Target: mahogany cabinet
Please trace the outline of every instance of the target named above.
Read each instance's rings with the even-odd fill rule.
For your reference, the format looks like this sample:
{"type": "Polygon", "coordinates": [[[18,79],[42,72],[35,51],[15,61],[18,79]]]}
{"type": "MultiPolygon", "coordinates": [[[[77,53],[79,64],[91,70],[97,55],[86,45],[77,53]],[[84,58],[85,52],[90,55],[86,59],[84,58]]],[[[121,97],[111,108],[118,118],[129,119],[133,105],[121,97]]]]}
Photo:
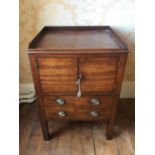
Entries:
{"type": "Polygon", "coordinates": [[[75,27],[44,27],[38,35],[33,39],[29,45],[28,51],[36,93],[39,110],[40,120],[44,138],[45,140],[49,140],[50,136],[48,126],[48,120],[65,120],[72,121],[76,120],[87,121],[107,121],[107,126],[106,135],[108,139],[112,139],[112,135],[117,106],[117,101],[119,97],[123,78],[128,51],[127,46],[113,31],[109,26],[77,26],[75,27]]]}

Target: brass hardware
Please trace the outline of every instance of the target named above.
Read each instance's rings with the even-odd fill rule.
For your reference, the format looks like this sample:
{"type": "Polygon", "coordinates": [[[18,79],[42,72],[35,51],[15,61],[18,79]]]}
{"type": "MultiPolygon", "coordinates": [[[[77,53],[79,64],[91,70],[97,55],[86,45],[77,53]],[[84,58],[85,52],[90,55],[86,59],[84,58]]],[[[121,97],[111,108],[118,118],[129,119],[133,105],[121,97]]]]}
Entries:
{"type": "Polygon", "coordinates": [[[94,117],[100,116],[99,115],[96,111],[92,111],[91,113],[90,111],[90,115],[94,117]]]}
{"type": "Polygon", "coordinates": [[[65,103],[64,99],[58,98],[57,100],[56,98],[56,103],[59,105],[63,105],[65,103]]]}
{"type": "Polygon", "coordinates": [[[100,103],[100,101],[98,99],[94,98],[92,98],[90,102],[94,105],[99,105],[100,103]]]}
{"type": "Polygon", "coordinates": [[[80,74],[78,79],[77,82],[78,88],[77,97],[81,97],[82,93],[81,91],[80,84],[82,77],[82,75],[80,74]]]}
{"type": "Polygon", "coordinates": [[[65,117],[66,115],[67,114],[63,111],[59,111],[57,114],[60,116],[58,117],[65,117]]]}

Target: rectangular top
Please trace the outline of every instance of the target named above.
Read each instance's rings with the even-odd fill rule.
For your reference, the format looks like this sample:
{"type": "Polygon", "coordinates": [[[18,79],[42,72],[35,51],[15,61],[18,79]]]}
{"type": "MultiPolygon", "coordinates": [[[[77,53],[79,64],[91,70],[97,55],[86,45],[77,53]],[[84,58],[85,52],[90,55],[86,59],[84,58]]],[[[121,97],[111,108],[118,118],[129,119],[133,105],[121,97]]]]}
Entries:
{"type": "Polygon", "coordinates": [[[82,26],[52,27],[53,26],[49,27],[45,26],[40,32],[31,42],[28,49],[30,54],[31,53],[42,53],[47,52],[52,53],[50,52],[56,53],[59,51],[67,53],[72,51],[76,53],[76,52],[81,51],[88,51],[95,50],[93,51],[114,52],[123,52],[127,51],[127,46],[113,31],[109,26],[82,26]]]}

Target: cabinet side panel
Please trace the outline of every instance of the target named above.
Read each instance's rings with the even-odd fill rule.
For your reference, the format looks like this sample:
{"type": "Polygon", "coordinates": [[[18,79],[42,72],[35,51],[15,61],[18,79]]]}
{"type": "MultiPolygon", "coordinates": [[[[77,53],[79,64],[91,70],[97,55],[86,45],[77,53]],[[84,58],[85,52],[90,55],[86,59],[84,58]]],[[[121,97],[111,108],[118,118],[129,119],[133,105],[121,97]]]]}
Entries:
{"type": "Polygon", "coordinates": [[[117,87],[116,92],[118,95],[119,97],[121,89],[124,76],[125,68],[126,64],[127,54],[120,54],[120,59],[118,65],[117,80],[116,78],[117,87]]]}
{"type": "Polygon", "coordinates": [[[50,138],[48,126],[48,122],[45,114],[45,111],[43,103],[43,98],[41,93],[40,92],[40,82],[38,74],[38,70],[37,63],[35,55],[29,55],[30,62],[31,66],[31,70],[32,72],[34,83],[36,92],[37,100],[39,111],[40,122],[42,130],[43,136],[45,140],[49,140],[50,138]]]}
{"type": "Polygon", "coordinates": [[[43,106],[44,107],[43,105],[42,96],[40,92],[40,83],[38,71],[37,66],[36,56],[35,55],[31,55],[30,53],[29,57],[31,68],[31,70],[33,78],[35,88],[37,100],[37,102],[39,106],[39,111],[40,115],[43,114],[45,114],[44,110],[43,106]]]}

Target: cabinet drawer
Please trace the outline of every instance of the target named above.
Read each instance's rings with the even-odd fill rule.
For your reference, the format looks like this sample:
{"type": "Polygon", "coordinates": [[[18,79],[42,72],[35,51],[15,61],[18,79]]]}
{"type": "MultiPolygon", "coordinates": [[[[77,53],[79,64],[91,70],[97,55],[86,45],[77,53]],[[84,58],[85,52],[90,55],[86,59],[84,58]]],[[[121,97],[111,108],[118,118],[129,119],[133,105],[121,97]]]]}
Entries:
{"type": "Polygon", "coordinates": [[[68,119],[72,118],[73,119],[81,120],[90,119],[88,120],[95,119],[107,118],[110,116],[115,97],[109,96],[83,96],[79,98],[78,98],[74,96],[52,96],[49,94],[45,94],[44,93],[43,98],[45,109],[46,114],[48,118],[68,119]],[[58,115],[58,112],[64,112],[65,114],[65,116],[61,117],[58,115]],[[95,116],[91,115],[91,112],[95,112],[99,115],[97,116],[95,116]]]}
{"type": "Polygon", "coordinates": [[[74,107],[76,105],[75,102],[75,97],[69,96],[55,96],[47,95],[43,95],[44,106],[47,108],[67,108],[74,107]]]}
{"type": "Polygon", "coordinates": [[[73,107],[78,109],[83,108],[104,108],[108,107],[111,108],[113,103],[114,97],[104,96],[106,97],[98,96],[84,96],[77,98],[79,97],[71,96],[55,96],[44,94],[46,95],[43,95],[44,106],[48,108],[48,107],[50,108],[51,107],[55,108],[64,107],[64,108],[73,107]]]}
{"type": "Polygon", "coordinates": [[[67,119],[71,119],[75,117],[75,109],[71,108],[65,108],[62,107],[58,108],[45,108],[46,116],[48,119],[63,119],[61,120],[67,119]]]}
{"type": "Polygon", "coordinates": [[[72,120],[93,120],[108,119],[110,117],[111,111],[110,109],[106,110],[108,109],[95,109],[97,108],[91,109],[87,109],[83,110],[70,108],[65,108],[62,107],[58,108],[47,108],[45,109],[46,115],[47,118],[50,119],[59,119],[63,120],[67,119],[72,120]]]}
{"type": "Polygon", "coordinates": [[[100,108],[104,109],[106,108],[111,109],[111,108],[113,104],[113,97],[105,96],[106,97],[98,96],[83,96],[79,98],[76,98],[76,103],[75,101],[76,107],[76,108],[81,110],[81,109],[85,110],[83,109],[100,109],[100,108]]]}
{"type": "Polygon", "coordinates": [[[78,118],[80,120],[98,120],[105,119],[109,119],[111,112],[112,111],[107,111],[104,109],[102,109],[98,110],[100,109],[96,110],[92,109],[93,110],[89,110],[77,111],[76,114],[76,118],[78,118]]]}

